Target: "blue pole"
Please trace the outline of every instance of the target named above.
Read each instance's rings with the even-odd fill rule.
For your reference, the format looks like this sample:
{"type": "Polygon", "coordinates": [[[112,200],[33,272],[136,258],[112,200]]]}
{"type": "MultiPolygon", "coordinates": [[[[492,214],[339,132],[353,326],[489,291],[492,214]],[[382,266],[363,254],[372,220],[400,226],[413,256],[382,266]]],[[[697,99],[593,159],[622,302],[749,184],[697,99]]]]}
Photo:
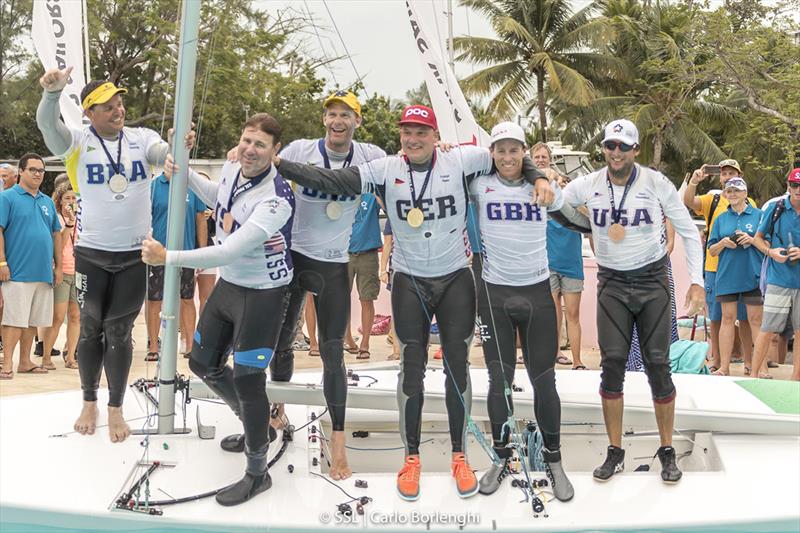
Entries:
{"type": "MultiPolygon", "coordinates": [[[[201,6],[200,0],[184,0],[182,5],[180,43],[177,73],[174,119],[173,156],[180,170],[172,176],[170,187],[167,241],[167,248],[171,250],[182,250],[187,194],[189,151],[185,145],[184,139],[191,129],[197,50],[198,31],[201,6]]],[[[160,365],[159,388],[158,434],[174,433],[174,414],[179,308],[179,267],[167,266],[165,270],[164,295],[162,310],[162,348],[160,365]]]]}

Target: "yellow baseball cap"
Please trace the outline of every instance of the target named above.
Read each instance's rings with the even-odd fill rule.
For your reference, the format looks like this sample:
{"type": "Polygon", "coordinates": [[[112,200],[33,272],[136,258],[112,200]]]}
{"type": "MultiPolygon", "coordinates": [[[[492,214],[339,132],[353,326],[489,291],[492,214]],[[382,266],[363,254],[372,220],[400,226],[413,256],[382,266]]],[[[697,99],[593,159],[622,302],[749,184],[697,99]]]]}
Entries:
{"type": "Polygon", "coordinates": [[[361,116],[361,105],[358,100],[358,99],[354,93],[348,91],[340,90],[332,94],[323,101],[323,108],[327,108],[331,103],[338,102],[343,104],[350,108],[359,116],[361,116]]]}
{"type": "Polygon", "coordinates": [[[84,110],[88,110],[91,106],[104,103],[108,101],[116,94],[120,93],[124,94],[128,92],[127,89],[119,88],[109,81],[99,86],[87,95],[82,102],[82,106],[84,110]]]}

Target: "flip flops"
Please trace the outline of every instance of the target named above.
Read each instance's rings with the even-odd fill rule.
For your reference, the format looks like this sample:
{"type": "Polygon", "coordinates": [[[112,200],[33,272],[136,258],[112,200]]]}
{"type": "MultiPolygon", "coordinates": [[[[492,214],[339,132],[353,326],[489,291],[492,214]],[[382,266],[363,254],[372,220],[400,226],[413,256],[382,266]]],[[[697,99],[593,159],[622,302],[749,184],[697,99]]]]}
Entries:
{"type": "Polygon", "coordinates": [[[0,380],[9,380],[13,379],[14,375],[13,371],[6,372],[2,371],[0,371],[0,380]]]}
{"type": "Polygon", "coordinates": [[[56,370],[56,366],[52,362],[48,364],[42,364],[41,367],[49,371],[54,371],[56,370]]]}
{"type": "Polygon", "coordinates": [[[400,354],[390,354],[387,356],[387,360],[391,361],[400,359],[400,354]]]}
{"type": "Polygon", "coordinates": [[[358,360],[364,360],[369,359],[371,355],[369,351],[368,350],[364,350],[362,349],[361,351],[360,349],[356,358],[358,360]]]}
{"type": "Polygon", "coordinates": [[[320,352],[317,348],[317,350],[311,349],[310,351],[309,349],[308,355],[314,357],[320,357],[320,352]]]}
{"type": "Polygon", "coordinates": [[[557,358],[556,359],[557,364],[566,365],[572,365],[572,361],[568,358],[562,354],[559,354],[557,358]]]}
{"type": "Polygon", "coordinates": [[[716,369],[713,373],[712,371],[712,375],[717,376],[728,376],[729,374],[725,372],[720,369],[716,369]]]}
{"type": "Polygon", "coordinates": [[[768,361],[767,364],[768,368],[778,368],[781,366],[776,362],[772,361],[768,361]]]}
{"type": "Polygon", "coordinates": [[[158,357],[158,352],[147,352],[145,359],[145,361],[149,362],[153,362],[158,361],[159,355],[158,357]]]}
{"type": "Polygon", "coordinates": [[[75,361],[65,361],[64,363],[64,367],[68,369],[78,369],[78,363],[75,361]]]}
{"type": "Polygon", "coordinates": [[[34,366],[29,369],[25,370],[18,370],[17,372],[20,374],[47,374],[48,370],[40,366],[34,366]]]}
{"type": "Polygon", "coordinates": [[[587,367],[584,365],[581,364],[573,367],[571,368],[574,370],[587,370],[587,367]]]}
{"type": "Polygon", "coordinates": [[[773,379],[773,376],[767,373],[759,373],[757,377],[760,379],[766,379],[770,380],[773,379]]]}
{"type": "Polygon", "coordinates": [[[346,345],[342,347],[344,351],[351,354],[358,354],[360,349],[356,346],[346,346],[346,345]]]}

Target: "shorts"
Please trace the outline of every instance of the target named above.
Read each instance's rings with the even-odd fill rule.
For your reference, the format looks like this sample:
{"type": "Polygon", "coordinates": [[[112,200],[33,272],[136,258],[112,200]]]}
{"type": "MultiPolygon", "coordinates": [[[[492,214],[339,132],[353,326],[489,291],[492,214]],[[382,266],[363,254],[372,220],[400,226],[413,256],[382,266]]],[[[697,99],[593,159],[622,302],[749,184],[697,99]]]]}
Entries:
{"type": "MultiPolygon", "coordinates": [[[[148,266],[148,274],[147,297],[147,301],[159,301],[163,300],[163,294],[165,270],[164,265],[158,266],[148,266]]],[[[180,298],[184,300],[189,300],[194,298],[195,284],[194,273],[194,269],[186,268],[181,268],[180,279],[180,298]]]]}
{"type": "Polygon", "coordinates": [[[211,268],[201,269],[197,269],[195,273],[199,276],[204,275],[214,276],[218,276],[218,267],[213,267],[211,268]]]}
{"type": "Polygon", "coordinates": [[[780,333],[784,332],[790,322],[795,330],[800,329],[800,288],[789,288],[781,287],[776,285],[768,284],[766,294],[764,300],[763,315],[761,327],[762,332],[780,333]]]}
{"type": "Polygon", "coordinates": [[[584,280],[569,277],[557,272],[551,270],[549,280],[551,292],[572,293],[579,293],[583,292],[584,286],[584,280]]]}
{"type": "Polygon", "coordinates": [[[63,274],[63,279],[61,283],[54,288],[54,304],[73,302],[77,303],[77,290],[75,282],[75,274],[63,274]]]}
{"type": "MultiPolygon", "coordinates": [[[[721,306],[719,302],[716,298],[715,284],[716,272],[705,271],[704,276],[706,296],[706,305],[708,314],[707,319],[713,322],[720,322],[722,318],[721,306]]],[[[746,308],[745,304],[740,299],[737,309],[737,320],[742,321],[748,320],[746,308]]]]}
{"type": "Polygon", "coordinates": [[[51,283],[41,282],[25,282],[5,281],[0,286],[3,294],[4,304],[2,326],[22,328],[33,327],[47,327],[52,326],[53,318],[53,289],[51,283]]]}
{"type": "Polygon", "coordinates": [[[348,272],[351,290],[355,278],[359,299],[363,301],[372,301],[377,300],[380,290],[378,249],[359,253],[352,253],[349,255],[348,272]]]}
{"type": "Polygon", "coordinates": [[[716,295],[716,301],[720,303],[736,302],[740,302],[746,305],[763,305],[763,297],[759,289],[757,288],[746,292],[721,295],[716,295]]]}

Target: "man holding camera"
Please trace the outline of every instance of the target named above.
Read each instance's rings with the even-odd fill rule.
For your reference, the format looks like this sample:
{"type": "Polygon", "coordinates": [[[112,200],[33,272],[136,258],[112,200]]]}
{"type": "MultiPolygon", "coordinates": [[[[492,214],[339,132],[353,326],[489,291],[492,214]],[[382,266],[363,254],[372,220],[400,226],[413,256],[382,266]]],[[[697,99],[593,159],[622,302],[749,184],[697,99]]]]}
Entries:
{"type": "MultiPolygon", "coordinates": [[[[728,210],[729,203],[723,194],[711,192],[701,195],[696,195],[697,188],[700,183],[711,176],[718,175],[721,187],[724,189],[728,180],[734,177],[741,177],[741,167],[735,159],[725,159],[717,165],[705,165],[693,172],[685,190],[683,200],[686,206],[706,220],[706,236],[710,235],[717,217],[728,210]]],[[[720,332],[722,317],[721,304],[717,302],[715,290],[718,261],[718,257],[712,256],[706,247],[704,267],[704,280],[706,295],[707,317],[710,322],[710,338],[713,363],[710,369],[713,373],[721,367],[720,346],[720,332]]],[[[745,361],[745,366],[749,367],[752,353],[752,334],[744,304],[740,300],[737,307],[737,314],[745,361]]],[[[755,208],[754,202],[748,197],[748,202],[755,208]]]]}

